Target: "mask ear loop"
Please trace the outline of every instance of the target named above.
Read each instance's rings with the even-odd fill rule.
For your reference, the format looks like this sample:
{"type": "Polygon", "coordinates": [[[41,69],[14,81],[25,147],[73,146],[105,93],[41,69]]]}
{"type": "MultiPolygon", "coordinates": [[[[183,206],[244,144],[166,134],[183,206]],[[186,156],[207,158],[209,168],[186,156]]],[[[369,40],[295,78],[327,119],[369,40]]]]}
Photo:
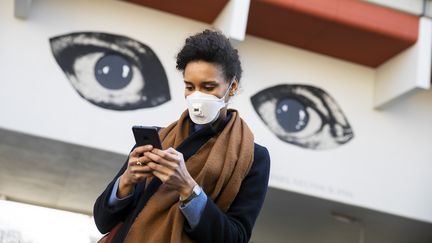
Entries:
{"type": "Polygon", "coordinates": [[[234,76],[230,83],[230,84],[227,90],[224,95],[221,99],[224,101],[226,107],[227,106],[228,106],[230,102],[230,101],[229,99],[226,103],[225,101],[226,95],[229,94],[230,88],[231,90],[232,85],[234,82],[236,77],[234,76]]]}
{"type": "Polygon", "coordinates": [[[230,83],[230,84],[227,90],[222,98],[223,99],[225,99],[226,96],[229,92],[231,88],[233,83],[234,83],[236,77],[234,76],[230,83]]]}

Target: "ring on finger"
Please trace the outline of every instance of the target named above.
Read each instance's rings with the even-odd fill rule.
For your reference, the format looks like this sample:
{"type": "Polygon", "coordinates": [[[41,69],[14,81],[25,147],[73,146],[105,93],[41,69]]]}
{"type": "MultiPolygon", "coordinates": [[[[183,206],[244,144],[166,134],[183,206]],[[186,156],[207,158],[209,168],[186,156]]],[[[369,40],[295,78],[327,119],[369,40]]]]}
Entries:
{"type": "Polygon", "coordinates": [[[140,162],[139,159],[137,159],[136,164],[137,165],[142,166],[144,164],[140,162]]]}

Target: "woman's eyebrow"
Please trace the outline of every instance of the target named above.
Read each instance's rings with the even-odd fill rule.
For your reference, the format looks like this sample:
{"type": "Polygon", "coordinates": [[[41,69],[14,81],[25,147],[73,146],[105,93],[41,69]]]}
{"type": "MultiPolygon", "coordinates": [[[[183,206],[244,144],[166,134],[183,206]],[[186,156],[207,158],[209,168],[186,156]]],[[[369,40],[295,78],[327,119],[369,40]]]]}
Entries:
{"type": "MultiPolygon", "coordinates": [[[[218,82],[214,81],[204,81],[200,83],[200,86],[204,86],[209,85],[218,86],[219,84],[218,82]]],[[[184,80],[184,83],[187,85],[194,85],[194,83],[190,81],[184,80]]]]}
{"type": "Polygon", "coordinates": [[[220,84],[218,82],[214,81],[204,81],[199,85],[203,86],[210,85],[218,86],[220,84]]]}

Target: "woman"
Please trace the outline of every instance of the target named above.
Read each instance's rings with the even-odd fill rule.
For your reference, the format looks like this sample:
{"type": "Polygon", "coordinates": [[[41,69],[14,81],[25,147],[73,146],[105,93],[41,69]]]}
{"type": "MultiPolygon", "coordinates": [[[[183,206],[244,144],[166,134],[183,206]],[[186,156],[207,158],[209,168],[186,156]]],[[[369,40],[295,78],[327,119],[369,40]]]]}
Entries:
{"type": "Polygon", "coordinates": [[[112,242],[248,242],[251,236],[253,226],[264,201],[268,183],[270,160],[267,149],[254,143],[253,134],[236,110],[227,109],[227,103],[237,90],[242,72],[237,50],[232,47],[228,39],[219,32],[207,30],[186,39],[185,44],[177,56],[177,69],[183,72],[185,87],[185,96],[188,108],[177,121],[159,131],[163,150],[154,148],[150,145],[134,147],[123,167],[94,204],[94,216],[97,227],[103,233],[118,229],[112,242]]]}

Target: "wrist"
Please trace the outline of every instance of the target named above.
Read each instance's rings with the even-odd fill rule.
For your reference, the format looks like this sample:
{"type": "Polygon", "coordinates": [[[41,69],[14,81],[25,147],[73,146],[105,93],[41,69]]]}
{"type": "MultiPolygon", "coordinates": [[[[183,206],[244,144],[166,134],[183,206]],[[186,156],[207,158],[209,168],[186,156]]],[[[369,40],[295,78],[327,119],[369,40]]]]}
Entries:
{"type": "Polygon", "coordinates": [[[119,187],[125,188],[130,187],[132,186],[132,182],[129,180],[123,175],[121,175],[120,178],[119,183],[119,187]]]}
{"type": "Polygon", "coordinates": [[[180,201],[182,206],[184,206],[186,205],[195,198],[199,196],[202,192],[202,188],[197,184],[193,187],[192,191],[189,196],[185,198],[179,197],[179,201],[180,201]]]}
{"type": "Polygon", "coordinates": [[[125,178],[124,179],[123,175],[121,176],[120,177],[119,184],[117,193],[117,197],[120,198],[126,197],[128,195],[132,192],[133,188],[133,183],[132,183],[125,178]]]}
{"type": "Polygon", "coordinates": [[[180,198],[181,200],[184,199],[188,198],[192,193],[193,192],[193,188],[198,184],[192,179],[193,180],[189,180],[185,186],[179,189],[181,190],[177,191],[179,192],[180,198]]]}

